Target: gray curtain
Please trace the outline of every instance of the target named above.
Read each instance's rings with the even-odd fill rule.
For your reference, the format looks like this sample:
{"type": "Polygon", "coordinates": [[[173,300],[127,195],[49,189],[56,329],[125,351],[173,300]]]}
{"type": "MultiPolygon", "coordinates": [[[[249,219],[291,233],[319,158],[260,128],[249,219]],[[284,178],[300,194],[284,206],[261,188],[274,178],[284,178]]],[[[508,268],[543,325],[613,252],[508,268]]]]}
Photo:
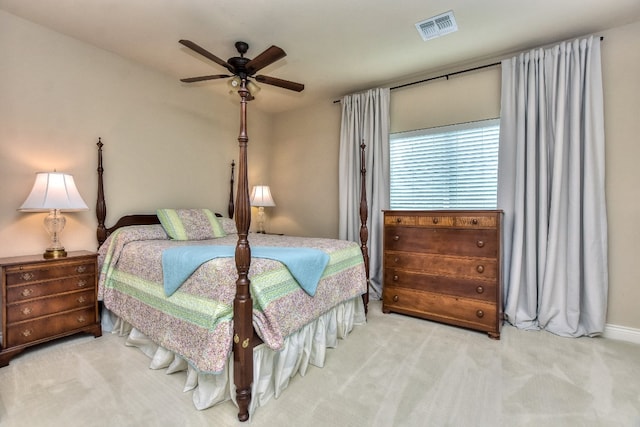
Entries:
{"type": "Polygon", "coordinates": [[[508,322],[520,328],[543,329],[562,336],[594,336],[603,332],[606,318],[608,283],[607,238],[607,221],[605,201],[605,167],[603,99],[599,37],[589,37],[559,44],[550,48],[532,50],[502,62],[502,101],[499,167],[498,207],[505,211],[504,232],[504,253],[505,315],[508,322]]]}
{"type": "Polygon", "coordinates": [[[341,100],[342,114],[339,161],[339,238],[360,242],[360,218],[359,214],[361,186],[360,173],[360,145],[363,141],[366,145],[366,190],[369,209],[368,214],[367,226],[369,233],[368,245],[370,258],[370,295],[372,299],[380,299],[382,290],[382,210],[389,207],[389,109],[390,91],[387,87],[346,96],[341,100]]]}

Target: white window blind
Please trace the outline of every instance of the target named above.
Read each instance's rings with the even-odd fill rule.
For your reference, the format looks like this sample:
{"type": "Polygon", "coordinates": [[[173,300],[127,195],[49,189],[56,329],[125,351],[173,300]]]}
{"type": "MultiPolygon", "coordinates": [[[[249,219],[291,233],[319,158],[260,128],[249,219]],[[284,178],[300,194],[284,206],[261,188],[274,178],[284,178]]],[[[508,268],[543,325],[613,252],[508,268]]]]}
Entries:
{"type": "Polygon", "coordinates": [[[499,118],[475,122],[394,134],[390,134],[390,209],[426,210],[431,209],[495,209],[497,204],[497,180],[499,125],[499,118]]]}

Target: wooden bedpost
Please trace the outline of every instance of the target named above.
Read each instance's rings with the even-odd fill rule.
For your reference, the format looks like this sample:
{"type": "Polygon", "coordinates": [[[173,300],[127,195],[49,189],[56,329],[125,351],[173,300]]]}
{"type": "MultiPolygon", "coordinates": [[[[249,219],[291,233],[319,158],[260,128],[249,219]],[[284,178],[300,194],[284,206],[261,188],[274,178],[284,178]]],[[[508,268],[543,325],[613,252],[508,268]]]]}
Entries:
{"type": "Polygon", "coordinates": [[[246,118],[247,114],[247,100],[249,93],[246,87],[246,77],[243,77],[238,92],[241,98],[240,131],[238,139],[239,145],[239,165],[238,184],[235,221],[238,233],[238,239],[235,254],[235,259],[238,276],[236,283],[236,293],[234,301],[234,328],[233,347],[234,369],[234,381],[236,388],[236,401],[239,409],[238,416],[239,421],[246,421],[249,417],[248,409],[251,399],[251,388],[253,377],[253,349],[251,343],[251,339],[253,335],[252,310],[253,306],[248,275],[251,261],[251,251],[247,236],[249,231],[251,217],[247,167],[247,148],[248,142],[246,118]]]}
{"type": "Polygon", "coordinates": [[[103,180],[103,173],[102,148],[103,144],[100,137],[97,143],[98,149],[98,166],[97,170],[98,174],[98,188],[96,208],[96,214],[98,222],[97,233],[98,247],[107,239],[107,230],[105,225],[106,211],[106,204],[104,195],[103,180]]]}
{"type": "Polygon", "coordinates": [[[360,231],[361,251],[363,256],[365,266],[367,287],[366,293],[362,295],[366,315],[368,311],[369,293],[369,282],[370,278],[369,265],[369,253],[367,245],[368,239],[368,230],[367,226],[368,214],[368,207],[366,189],[366,160],[365,151],[366,145],[363,140],[360,146],[361,152],[361,166],[360,170],[361,174],[361,182],[360,215],[360,220],[361,224],[360,231]]]}

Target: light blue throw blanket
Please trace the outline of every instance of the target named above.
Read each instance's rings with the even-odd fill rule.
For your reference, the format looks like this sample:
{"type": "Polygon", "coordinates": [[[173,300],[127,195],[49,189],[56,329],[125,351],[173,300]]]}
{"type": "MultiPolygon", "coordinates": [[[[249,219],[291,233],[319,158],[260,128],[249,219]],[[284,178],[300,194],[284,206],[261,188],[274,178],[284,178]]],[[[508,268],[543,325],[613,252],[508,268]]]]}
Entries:
{"type": "MultiPolygon", "coordinates": [[[[272,259],[279,261],[285,265],[293,277],[305,292],[312,296],[315,295],[317,285],[329,261],[329,255],[320,250],[308,248],[274,247],[251,247],[251,257],[272,259]]],[[[166,295],[170,296],[182,285],[201,264],[215,258],[235,256],[235,246],[219,246],[215,245],[205,246],[184,246],[166,249],[162,252],[162,258],[164,289],[166,295]]]]}

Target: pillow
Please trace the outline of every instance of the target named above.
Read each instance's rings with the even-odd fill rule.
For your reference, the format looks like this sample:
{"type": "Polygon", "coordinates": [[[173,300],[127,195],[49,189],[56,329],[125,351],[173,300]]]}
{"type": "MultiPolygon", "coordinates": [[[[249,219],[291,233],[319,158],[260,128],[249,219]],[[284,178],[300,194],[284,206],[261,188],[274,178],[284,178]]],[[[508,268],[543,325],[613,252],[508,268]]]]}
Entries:
{"type": "Polygon", "coordinates": [[[218,218],[218,219],[221,224],[223,229],[226,234],[237,234],[237,230],[235,220],[228,218],[218,218]]]}
{"type": "Polygon", "coordinates": [[[157,209],[157,215],[162,226],[171,239],[178,240],[201,240],[224,237],[226,234],[220,223],[212,212],[208,209],[157,209]]]}

